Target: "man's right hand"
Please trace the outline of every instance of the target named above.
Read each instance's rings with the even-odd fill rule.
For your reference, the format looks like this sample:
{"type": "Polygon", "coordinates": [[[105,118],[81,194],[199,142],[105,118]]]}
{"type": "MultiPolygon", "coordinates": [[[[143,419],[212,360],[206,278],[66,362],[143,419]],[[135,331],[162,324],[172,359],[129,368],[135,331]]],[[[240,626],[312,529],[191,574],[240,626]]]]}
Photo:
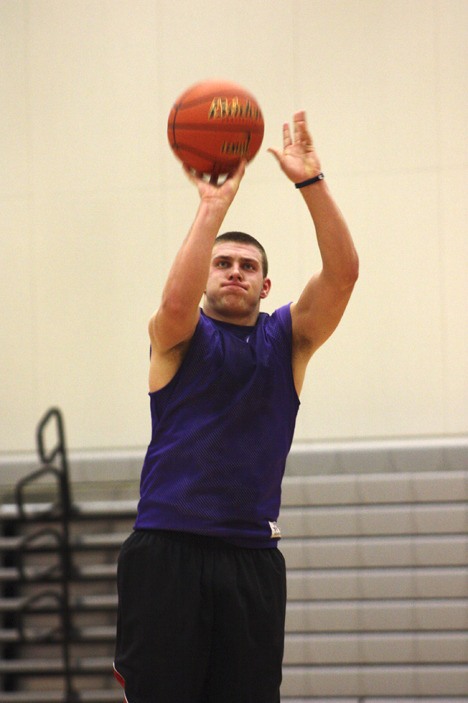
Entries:
{"type": "Polygon", "coordinates": [[[227,207],[231,204],[239,188],[241,180],[244,176],[247,162],[242,160],[235,171],[228,175],[226,179],[221,183],[214,182],[214,178],[206,181],[202,174],[197,173],[188,167],[184,165],[184,169],[187,176],[192,183],[197,186],[201,200],[208,201],[224,201],[227,207]]]}

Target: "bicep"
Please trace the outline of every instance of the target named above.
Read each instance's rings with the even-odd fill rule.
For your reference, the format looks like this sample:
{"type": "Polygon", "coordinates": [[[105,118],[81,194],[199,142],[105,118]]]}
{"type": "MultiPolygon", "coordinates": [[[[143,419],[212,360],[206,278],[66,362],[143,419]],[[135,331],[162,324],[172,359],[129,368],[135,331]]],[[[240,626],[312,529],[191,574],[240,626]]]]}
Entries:
{"type": "Polygon", "coordinates": [[[312,277],[297,302],[291,306],[291,311],[293,335],[293,344],[296,349],[300,348],[308,358],[331,336],[338,325],[344,313],[350,298],[354,285],[338,286],[322,272],[312,277]]]}
{"type": "Polygon", "coordinates": [[[200,315],[199,310],[190,324],[185,317],[182,323],[176,316],[172,318],[163,312],[160,308],[150,319],[148,327],[151,345],[151,354],[149,374],[149,391],[153,392],[159,390],[169,383],[178,371],[186,353],[196,329],[200,315]]]}
{"type": "Polygon", "coordinates": [[[190,316],[185,310],[180,314],[173,310],[168,311],[162,305],[149,320],[148,329],[152,348],[156,353],[163,354],[168,353],[186,343],[192,338],[198,323],[200,316],[200,311],[198,307],[190,316]]]}

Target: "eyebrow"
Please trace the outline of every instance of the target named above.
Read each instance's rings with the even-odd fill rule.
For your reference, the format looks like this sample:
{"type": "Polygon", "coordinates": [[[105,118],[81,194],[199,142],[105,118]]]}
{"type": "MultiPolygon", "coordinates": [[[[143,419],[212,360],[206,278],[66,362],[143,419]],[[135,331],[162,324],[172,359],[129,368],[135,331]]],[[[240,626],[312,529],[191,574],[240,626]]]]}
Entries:
{"type": "MultiPolygon", "coordinates": [[[[216,261],[223,260],[228,261],[232,261],[235,257],[225,254],[221,254],[219,255],[215,255],[212,260],[213,262],[216,261]]],[[[247,257],[240,257],[240,261],[243,263],[250,263],[254,264],[261,265],[261,261],[259,259],[247,257]]]]}

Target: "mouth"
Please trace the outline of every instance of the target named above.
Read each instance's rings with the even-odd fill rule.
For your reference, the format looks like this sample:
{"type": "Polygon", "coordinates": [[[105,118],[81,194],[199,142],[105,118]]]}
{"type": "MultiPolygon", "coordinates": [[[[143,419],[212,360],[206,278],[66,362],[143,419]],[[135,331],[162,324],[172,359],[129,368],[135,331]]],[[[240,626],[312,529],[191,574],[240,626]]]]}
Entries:
{"type": "Polygon", "coordinates": [[[246,290],[245,286],[239,283],[231,282],[230,282],[222,285],[223,288],[236,289],[246,290]]]}

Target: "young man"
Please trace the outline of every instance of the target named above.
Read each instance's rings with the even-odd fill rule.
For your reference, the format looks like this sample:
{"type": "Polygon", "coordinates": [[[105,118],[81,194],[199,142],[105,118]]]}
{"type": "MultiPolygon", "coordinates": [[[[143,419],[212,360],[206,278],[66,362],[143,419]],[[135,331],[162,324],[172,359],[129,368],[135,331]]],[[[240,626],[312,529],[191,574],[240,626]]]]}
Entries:
{"type": "Polygon", "coordinates": [[[306,367],[313,353],[332,333],[342,317],[358,275],[358,259],[348,228],[326,185],[303,112],[295,113],[293,135],[287,123],[283,128],[283,150],[270,149],[288,179],[298,187],[312,218],[323,265],[309,281],[297,302],[280,308],[271,315],[260,313],[260,304],[270,291],[266,254],[255,238],[233,231],[215,239],[245,173],[244,163],[221,185],[212,184],[189,172],[201,199],[195,220],[176,257],[165,285],[160,306],[150,321],[151,356],[149,382],[153,433],[142,470],[141,493],[135,530],[122,547],[118,571],[119,607],[115,670],[129,703],[279,703],[283,649],[286,596],[285,564],[277,544],[281,534],[277,524],[282,478],[292,439],[306,367]]]}

